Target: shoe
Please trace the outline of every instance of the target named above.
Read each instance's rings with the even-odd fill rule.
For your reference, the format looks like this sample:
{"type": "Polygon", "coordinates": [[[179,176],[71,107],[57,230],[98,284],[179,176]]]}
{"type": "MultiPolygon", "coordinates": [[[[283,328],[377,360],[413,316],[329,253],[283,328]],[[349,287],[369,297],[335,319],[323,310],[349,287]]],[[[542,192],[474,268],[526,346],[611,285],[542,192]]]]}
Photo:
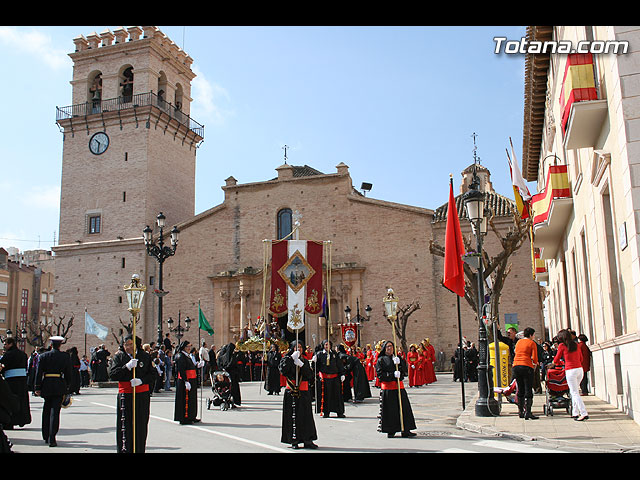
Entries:
{"type": "Polygon", "coordinates": [[[524,416],[525,420],[526,420],[530,419],[535,420],[540,418],[532,414],[532,404],[533,400],[531,399],[526,399],[525,402],[525,414],[524,416]]]}
{"type": "Polygon", "coordinates": [[[49,447],[57,447],[57,443],[56,440],[53,440],[49,442],[49,447]]]}
{"type": "Polygon", "coordinates": [[[347,417],[343,414],[338,414],[337,417],[340,418],[345,418],[347,417]]]}
{"type": "Polygon", "coordinates": [[[406,438],[410,437],[414,437],[418,435],[417,434],[409,431],[410,432],[402,432],[402,437],[406,438]]]}
{"type": "Polygon", "coordinates": [[[395,432],[391,432],[393,433],[387,433],[387,437],[389,438],[393,438],[395,436],[395,432]]]}
{"type": "Polygon", "coordinates": [[[583,415],[585,416],[582,416],[574,418],[574,420],[579,421],[583,421],[589,419],[589,416],[587,415],[583,415]]]}
{"type": "Polygon", "coordinates": [[[291,446],[289,448],[295,449],[299,449],[299,447],[300,449],[299,444],[296,443],[296,444],[289,445],[291,446]]]}
{"type": "Polygon", "coordinates": [[[319,447],[311,441],[309,441],[304,443],[304,447],[302,448],[316,449],[319,447]]]}

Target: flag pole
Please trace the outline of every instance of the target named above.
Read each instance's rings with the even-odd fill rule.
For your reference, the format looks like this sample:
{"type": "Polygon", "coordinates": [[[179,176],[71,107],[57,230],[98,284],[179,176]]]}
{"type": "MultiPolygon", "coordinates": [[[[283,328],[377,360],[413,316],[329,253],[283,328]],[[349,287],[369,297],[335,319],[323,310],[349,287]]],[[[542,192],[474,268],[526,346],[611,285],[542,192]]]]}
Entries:
{"type": "MultiPolygon", "coordinates": [[[[462,409],[465,410],[465,404],[464,371],[464,363],[462,343],[461,319],[460,302],[460,297],[456,293],[457,305],[458,326],[459,348],[459,357],[461,364],[461,389],[462,405],[462,409]]],[[[455,369],[455,363],[454,366],[455,369]]]]}
{"type": "MultiPolygon", "coordinates": [[[[204,366],[201,367],[200,386],[199,390],[200,404],[200,419],[202,419],[202,391],[204,380],[204,366]]],[[[199,349],[202,348],[201,338],[200,313],[201,309],[200,304],[200,298],[198,304],[198,341],[199,349]]],[[[199,354],[199,360],[202,361],[202,358],[199,354]]]]}

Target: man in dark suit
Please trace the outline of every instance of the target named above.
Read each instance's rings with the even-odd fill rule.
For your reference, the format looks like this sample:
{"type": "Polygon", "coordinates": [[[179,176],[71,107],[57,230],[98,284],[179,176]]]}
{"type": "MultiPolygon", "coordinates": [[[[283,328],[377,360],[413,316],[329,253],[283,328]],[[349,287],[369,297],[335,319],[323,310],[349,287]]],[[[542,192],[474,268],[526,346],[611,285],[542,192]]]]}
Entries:
{"type": "Polygon", "coordinates": [[[51,448],[57,446],[56,437],[59,427],[60,412],[64,396],[68,394],[72,375],[72,370],[70,356],[59,349],[65,338],[60,336],[54,336],[50,338],[52,348],[40,356],[35,383],[35,395],[43,397],[44,403],[42,417],[42,437],[51,448]]]}

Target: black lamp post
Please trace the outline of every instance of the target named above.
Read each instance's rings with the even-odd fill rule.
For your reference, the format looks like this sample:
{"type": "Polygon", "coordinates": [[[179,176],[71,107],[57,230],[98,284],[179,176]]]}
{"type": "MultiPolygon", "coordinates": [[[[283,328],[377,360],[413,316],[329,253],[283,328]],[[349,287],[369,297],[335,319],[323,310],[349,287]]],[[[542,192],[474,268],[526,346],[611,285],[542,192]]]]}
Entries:
{"type": "Polygon", "coordinates": [[[166,258],[174,255],[177,247],[179,231],[175,225],[171,231],[171,247],[164,245],[163,231],[166,218],[161,211],[157,217],[157,225],[159,228],[159,234],[157,244],[152,241],[152,229],[147,225],[143,231],[144,241],[148,255],[155,258],[159,262],[158,289],[154,292],[158,297],[158,323],[157,321],[158,337],[157,341],[160,346],[163,340],[162,337],[162,311],[163,297],[167,292],[163,292],[163,264],[166,258]]]}
{"type": "Polygon", "coordinates": [[[487,329],[484,323],[482,313],[484,305],[484,275],[482,251],[483,235],[486,231],[486,221],[484,209],[485,199],[484,193],[479,190],[479,180],[474,166],[474,176],[468,190],[463,197],[469,220],[473,228],[473,232],[476,237],[478,257],[477,278],[477,294],[478,342],[479,363],[478,368],[478,387],[479,393],[475,408],[475,412],[477,416],[487,417],[499,415],[499,406],[493,395],[493,383],[488,360],[489,360],[487,329]]]}
{"type": "Polygon", "coordinates": [[[178,340],[178,346],[181,342],[181,339],[186,331],[189,331],[190,325],[192,320],[187,316],[185,320],[185,327],[182,326],[181,321],[181,314],[179,310],[178,317],[178,323],[174,328],[173,325],[174,321],[170,316],[167,321],[170,332],[174,332],[178,340]]]}

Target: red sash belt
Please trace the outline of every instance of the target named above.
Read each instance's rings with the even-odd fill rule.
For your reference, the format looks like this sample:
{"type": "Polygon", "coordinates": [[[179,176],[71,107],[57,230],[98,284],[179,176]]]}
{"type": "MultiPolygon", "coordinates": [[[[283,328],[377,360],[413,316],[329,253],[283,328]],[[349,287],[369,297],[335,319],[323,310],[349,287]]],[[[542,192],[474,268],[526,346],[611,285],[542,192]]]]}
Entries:
{"type": "MultiPolygon", "coordinates": [[[[191,379],[196,378],[196,370],[194,369],[188,369],[190,370],[186,370],[186,378],[187,380],[191,379]]],[[[184,380],[181,375],[180,373],[179,376],[179,377],[184,380]]]]}
{"type": "MultiPolygon", "coordinates": [[[[122,382],[118,382],[119,392],[120,393],[133,393],[133,387],[132,387],[130,382],[126,381],[122,382]]],[[[149,391],[149,385],[147,384],[142,384],[140,385],[135,387],[135,391],[136,393],[145,392],[149,391]]]]}
{"type": "Polygon", "coordinates": [[[323,379],[328,379],[335,378],[339,375],[335,374],[331,374],[325,373],[320,372],[320,377],[323,379]]]}
{"type": "MultiPolygon", "coordinates": [[[[396,381],[392,381],[388,382],[384,381],[380,381],[382,390],[397,390],[398,388],[398,382],[396,381]]],[[[404,386],[402,381],[400,381],[400,388],[404,390],[404,386]]]]}
{"type": "MultiPolygon", "coordinates": [[[[302,391],[308,391],[309,387],[308,385],[308,381],[301,381],[299,386],[299,390],[302,391]]],[[[287,383],[287,388],[289,389],[291,388],[288,382],[287,383]]]]}

